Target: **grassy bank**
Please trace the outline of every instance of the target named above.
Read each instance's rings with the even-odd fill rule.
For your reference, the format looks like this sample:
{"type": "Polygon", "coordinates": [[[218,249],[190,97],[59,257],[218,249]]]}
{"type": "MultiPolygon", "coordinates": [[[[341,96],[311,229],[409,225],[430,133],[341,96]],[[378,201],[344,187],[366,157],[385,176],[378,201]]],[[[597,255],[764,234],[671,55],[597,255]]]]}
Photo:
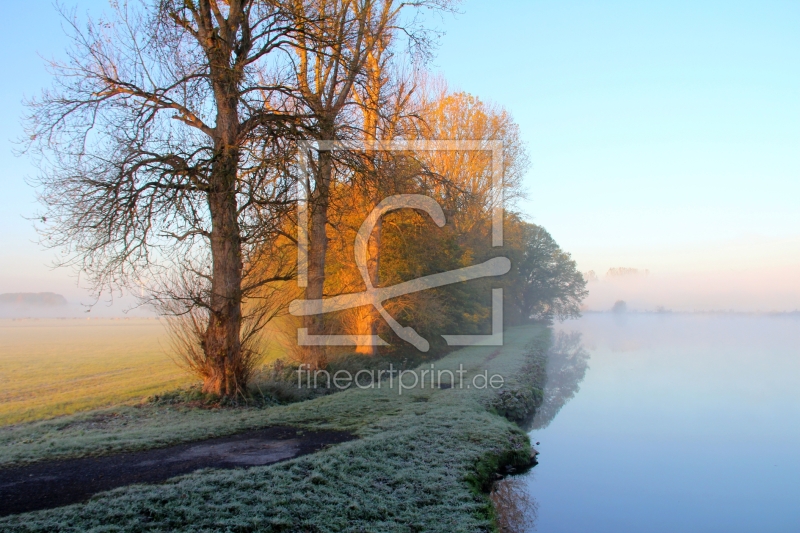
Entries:
{"type": "Polygon", "coordinates": [[[115,409],[8,428],[0,431],[0,462],[9,465],[52,458],[106,453],[157,446],[275,424],[291,424],[299,427],[353,430],[361,438],[312,455],[275,465],[244,470],[202,471],[160,485],[127,487],[97,496],[87,503],[0,520],[0,528],[11,531],[438,531],[485,531],[493,528],[493,511],[484,492],[500,467],[527,464],[531,452],[523,430],[498,413],[519,413],[520,403],[540,398],[548,331],[538,328],[517,328],[506,333],[505,347],[469,347],[436,362],[436,369],[466,369],[465,384],[484,371],[505,377],[504,390],[461,388],[442,389],[419,386],[400,394],[398,388],[356,389],[297,404],[261,409],[207,410],[153,405],[115,409]]]}

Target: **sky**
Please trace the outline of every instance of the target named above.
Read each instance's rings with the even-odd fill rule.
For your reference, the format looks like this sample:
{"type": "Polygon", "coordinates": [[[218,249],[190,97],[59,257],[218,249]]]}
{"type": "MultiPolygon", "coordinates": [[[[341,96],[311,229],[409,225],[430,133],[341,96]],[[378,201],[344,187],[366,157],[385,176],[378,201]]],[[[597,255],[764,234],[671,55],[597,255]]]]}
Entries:
{"type": "MultiPolygon", "coordinates": [[[[763,1],[579,2],[548,1],[496,2],[466,1],[461,15],[443,20],[444,37],[434,64],[452,86],[505,106],[518,122],[533,163],[525,181],[529,198],[520,206],[535,222],[545,226],[564,249],[572,253],[582,271],[593,270],[601,277],[610,267],[649,269],[651,283],[635,283],[643,309],[661,302],[675,309],[791,310],[800,307],[800,61],[800,3],[763,1]]],[[[634,291],[595,286],[587,302],[593,307],[608,308],[616,298],[634,291]]]]}
{"type": "MultiPolygon", "coordinates": [[[[800,1],[715,2],[557,1],[496,2],[469,0],[459,6],[460,13],[435,19],[444,33],[431,67],[445,78],[452,89],[463,90],[505,107],[518,122],[532,162],[524,183],[528,197],[519,207],[535,222],[544,226],[564,249],[571,253],[582,271],[594,270],[600,277],[587,301],[590,308],[609,308],[615,299],[628,298],[644,310],[660,304],[678,310],[726,309],[767,311],[800,309],[800,139],[800,1]],[[609,267],[649,269],[649,278],[629,283],[603,278],[609,267]]],[[[74,301],[87,298],[69,271],[48,269],[53,252],[41,250],[28,218],[36,213],[35,193],[24,181],[36,173],[26,158],[12,155],[13,141],[21,137],[22,98],[35,95],[51,82],[41,57],[62,57],[65,41],[58,16],[50,1],[32,0],[5,6],[7,23],[0,37],[3,78],[0,84],[0,178],[3,184],[0,200],[0,292],[55,291],[74,301]]],[[[81,1],[78,13],[97,12],[104,0],[81,1]]]]}

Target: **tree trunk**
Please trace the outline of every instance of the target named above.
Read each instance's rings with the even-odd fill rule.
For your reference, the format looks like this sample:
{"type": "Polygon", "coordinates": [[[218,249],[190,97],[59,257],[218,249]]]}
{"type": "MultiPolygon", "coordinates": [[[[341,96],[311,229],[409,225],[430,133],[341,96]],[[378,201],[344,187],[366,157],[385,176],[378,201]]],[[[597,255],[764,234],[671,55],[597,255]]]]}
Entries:
{"type": "MultiPolygon", "coordinates": [[[[305,299],[322,299],[324,292],[326,257],[328,245],[327,229],[330,198],[330,187],[333,177],[334,168],[332,150],[321,150],[318,156],[318,164],[315,177],[315,189],[310,197],[311,217],[309,232],[310,243],[308,258],[308,282],[305,293],[305,299]]],[[[324,368],[326,361],[324,347],[309,347],[306,354],[307,362],[314,368],[324,368]]],[[[305,317],[304,324],[312,335],[322,333],[323,315],[310,315],[305,317]]]]}
{"type": "MultiPolygon", "coordinates": [[[[382,218],[379,218],[376,223],[368,242],[368,258],[367,267],[370,278],[374,287],[378,287],[380,283],[379,266],[379,256],[381,244],[382,228],[382,218]]],[[[370,309],[367,320],[369,321],[367,332],[368,335],[374,336],[378,334],[378,328],[381,318],[376,309],[370,309]]],[[[369,355],[377,355],[378,352],[377,345],[357,346],[357,353],[363,353],[369,355]]]]}
{"type": "Polygon", "coordinates": [[[224,68],[217,72],[215,90],[217,109],[215,133],[215,159],[212,165],[208,205],[211,217],[211,243],[212,272],[209,321],[203,341],[203,348],[207,359],[211,364],[210,372],[204,383],[203,391],[225,397],[230,397],[245,392],[247,373],[244,363],[240,334],[242,322],[242,279],[243,271],[240,228],[238,221],[238,205],[236,196],[240,153],[238,145],[238,130],[239,126],[237,81],[230,71],[224,68]]]}
{"type": "MultiPolygon", "coordinates": [[[[381,104],[381,91],[383,84],[381,77],[382,69],[381,56],[384,50],[380,48],[369,53],[366,60],[367,79],[364,106],[364,133],[366,141],[377,141],[379,116],[378,111],[381,104]]],[[[382,218],[379,218],[369,238],[368,245],[367,269],[373,286],[377,287],[380,283],[379,270],[379,256],[381,243],[382,225],[382,218]]],[[[375,208],[383,199],[382,194],[383,189],[374,159],[368,163],[368,173],[374,189],[371,200],[371,207],[375,208]]],[[[367,317],[368,323],[367,334],[373,336],[378,335],[378,328],[381,318],[376,309],[370,309],[367,317]]],[[[378,349],[377,345],[357,346],[357,352],[372,355],[377,355],[378,349]]],[[[380,155],[376,152],[371,155],[376,158],[380,155]]],[[[368,183],[367,191],[371,190],[368,183]]]]}
{"type": "MultiPolygon", "coordinates": [[[[221,190],[211,192],[208,199],[212,223],[211,239],[212,275],[209,322],[205,335],[203,348],[208,359],[211,363],[210,374],[206,379],[203,387],[203,391],[227,397],[241,393],[246,385],[243,373],[240,331],[242,319],[241,300],[242,265],[240,235],[237,216],[237,204],[234,192],[229,188],[221,186],[221,190]]],[[[219,163],[220,181],[226,182],[225,176],[236,176],[238,157],[226,154],[219,163]]]]}

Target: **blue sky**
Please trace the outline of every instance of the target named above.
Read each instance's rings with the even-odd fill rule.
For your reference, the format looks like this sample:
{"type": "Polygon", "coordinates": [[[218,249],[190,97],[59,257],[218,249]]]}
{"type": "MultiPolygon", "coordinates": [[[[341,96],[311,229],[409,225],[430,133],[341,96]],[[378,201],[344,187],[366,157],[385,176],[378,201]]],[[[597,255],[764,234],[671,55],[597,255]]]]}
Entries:
{"type": "MultiPolygon", "coordinates": [[[[533,162],[526,182],[530,200],[522,206],[577,258],[583,267],[605,271],[610,266],[678,270],[718,268],[718,262],[708,250],[728,248],[742,242],[795,242],[795,251],[770,250],[763,264],[792,263],[799,266],[800,211],[796,207],[800,193],[800,2],[559,2],[555,1],[493,2],[467,1],[462,8],[463,14],[445,22],[445,35],[435,63],[453,86],[505,105],[519,123],[533,162]]],[[[743,258],[743,264],[754,264],[753,258],[743,258]]]]}
{"type": "MultiPolygon", "coordinates": [[[[692,2],[466,1],[457,16],[445,16],[439,25],[446,31],[433,64],[452,86],[507,107],[519,123],[533,162],[526,183],[529,199],[520,206],[578,260],[581,269],[602,272],[613,266],[628,266],[675,274],[740,270],[754,276],[777,271],[788,280],[800,279],[800,121],[800,1],[692,2]]],[[[21,97],[35,94],[50,83],[39,55],[59,57],[65,44],[58,17],[49,1],[33,0],[5,6],[6,26],[0,37],[4,77],[0,86],[0,161],[3,184],[0,211],[3,246],[0,255],[0,292],[52,290],[79,297],[72,278],[64,271],[50,272],[45,265],[53,253],[39,250],[30,223],[21,217],[35,213],[34,193],[22,179],[33,172],[26,159],[12,156],[12,140],[20,136],[21,97]]],[[[80,13],[105,5],[103,1],[81,2],[80,13]]]]}

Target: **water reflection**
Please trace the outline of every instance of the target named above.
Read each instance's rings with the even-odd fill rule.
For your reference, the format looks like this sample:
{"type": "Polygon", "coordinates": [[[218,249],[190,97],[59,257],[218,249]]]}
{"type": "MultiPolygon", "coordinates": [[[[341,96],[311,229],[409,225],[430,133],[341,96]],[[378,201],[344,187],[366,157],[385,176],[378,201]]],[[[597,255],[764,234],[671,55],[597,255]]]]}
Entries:
{"type": "Polygon", "coordinates": [[[494,483],[490,497],[494,505],[497,516],[497,522],[500,533],[523,533],[534,530],[538,510],[538,506],[535,500],[528,491],[526,482],[523,478],[515,477],[507,477],[494,483]]]}
{"type": "Polygon", "coordinates": [[[564,405],[572,399],[578,391],[587,371],[590,354],[583,348],[581,333],[576,331],[568,332],[559,331],[553,335],[552,344],[547,355],[547,380],[544,392],[543,403],[537,411],[527,431],[546,428],[564,405]]]}
{"type": "MultiPolygon", "coordinates": [[[[576,395],[587,371],[590,355],[584,348],[581,341],[582,337],[580,332],[566,332],[560,331],[553,334],[551,345],[547,354],[547,381],[545,386],[543,402],[532,420],[525,424],[526,431],[541,429],[547,427],[564,405],[576,395]]],[[[498,481],[494,485],[490,496],[498,516],[498,528],[501,533],[523,533],[535,530],[538,510],[538,504],[531,494],[528,485],[533,474],[532,472],[524,476],[516,477],[510,476],[498,481]]]]}

